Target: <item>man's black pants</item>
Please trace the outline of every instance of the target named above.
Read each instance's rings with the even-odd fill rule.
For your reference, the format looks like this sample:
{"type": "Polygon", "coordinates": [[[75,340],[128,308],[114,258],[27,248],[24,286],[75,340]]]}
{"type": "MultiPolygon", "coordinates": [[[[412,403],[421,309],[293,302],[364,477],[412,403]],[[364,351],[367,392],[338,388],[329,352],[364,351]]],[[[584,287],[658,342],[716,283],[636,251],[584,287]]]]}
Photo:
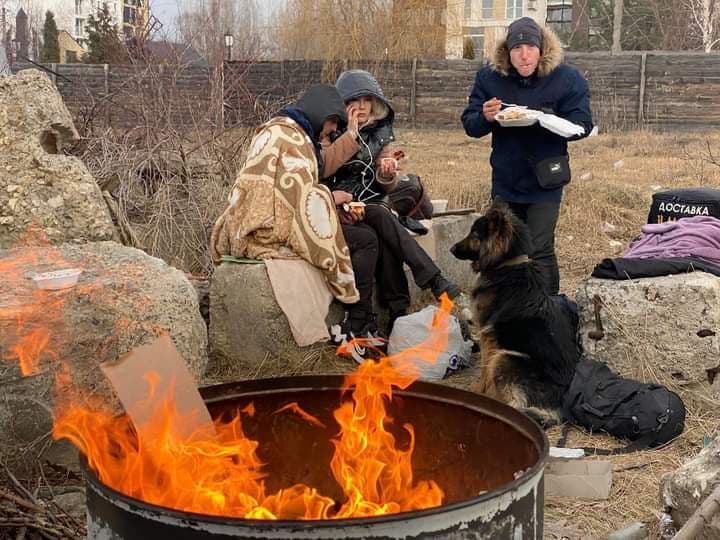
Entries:
{"type": "Polygon", "coordinates": [[[559,290],[560,275],[554,244],[555,238],[555,230],[559,214],[560,202],[555,203],[508,203],[513,213],[528,225],[534,246],[534,253],[530,256],[537,264],[542,273],[548,294],[557,294],[559,290]]]}

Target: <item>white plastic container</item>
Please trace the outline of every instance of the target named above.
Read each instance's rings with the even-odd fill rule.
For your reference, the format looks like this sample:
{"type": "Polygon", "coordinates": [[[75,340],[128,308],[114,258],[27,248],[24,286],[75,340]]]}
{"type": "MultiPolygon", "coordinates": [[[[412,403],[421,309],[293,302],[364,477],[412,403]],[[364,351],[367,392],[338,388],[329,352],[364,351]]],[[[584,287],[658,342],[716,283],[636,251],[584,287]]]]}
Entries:
{"type": "Polygon", "coordinates": [[[59,290],[73,287],[77,284],[79,277],[83,270],[79,268],[72,268],[35,274],[30,277],[36,284],[38,288],[48,290],[59,290]]]}
{"type": "Polygon", "coordinates": [[[502,110],[494,117],[502,127],[526,127],[535,124],[543,113],[539,111],[520,106],[513,106],[502,110]]]}

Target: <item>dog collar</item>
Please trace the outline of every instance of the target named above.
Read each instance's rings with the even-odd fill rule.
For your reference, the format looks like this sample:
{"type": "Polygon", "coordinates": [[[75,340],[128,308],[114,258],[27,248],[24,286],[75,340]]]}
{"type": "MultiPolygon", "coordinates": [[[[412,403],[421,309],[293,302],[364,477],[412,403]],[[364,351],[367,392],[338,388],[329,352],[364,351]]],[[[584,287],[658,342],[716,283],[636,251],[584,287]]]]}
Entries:
{"type": "Polygon", "coordinates": [[[502,263],[495,268],[507,267],[512,266],[529,263],[531,259],[526,255],[521,255],[514,258],[508,260],[502,263]]]}

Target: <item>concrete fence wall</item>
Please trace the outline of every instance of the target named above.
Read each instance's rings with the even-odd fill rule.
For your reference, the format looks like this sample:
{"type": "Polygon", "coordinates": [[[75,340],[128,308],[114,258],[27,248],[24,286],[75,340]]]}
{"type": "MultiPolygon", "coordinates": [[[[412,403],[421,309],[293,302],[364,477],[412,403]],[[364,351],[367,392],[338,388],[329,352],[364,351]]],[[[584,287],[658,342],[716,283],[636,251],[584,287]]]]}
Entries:
{"type": "Polygon", "coordinates": [[[170,125],[181,128],[222,121],[221,115],[216,113],[221,107],[213,107],[214,89],[221,84],[221,78],[215,77],[212,69],[199,67],[177,68],[161,65],[131,65],[49,64],[40,66],[29,64],[16,64],[11,68],[16,72],[26,69],[43,69],[56,85],[73,116],[78,127],[108,127],[124,129],[170,125]]]}

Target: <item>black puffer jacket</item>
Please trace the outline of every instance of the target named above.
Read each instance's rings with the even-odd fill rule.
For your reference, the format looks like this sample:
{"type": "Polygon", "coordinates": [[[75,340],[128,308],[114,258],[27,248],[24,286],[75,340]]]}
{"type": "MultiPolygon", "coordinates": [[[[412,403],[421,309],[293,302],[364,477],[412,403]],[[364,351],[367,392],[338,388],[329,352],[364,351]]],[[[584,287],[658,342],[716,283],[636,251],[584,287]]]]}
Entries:
{"type": "MultiPolygon", "coordinates": [[[[383,147],[395,140],[392,126],[394,119],[394,110],[386,98],[377,80],[367,71],[359,70],[350,70],[342,73],[336,83],[336,87],[346,104],[351,100],[364,96],[372,96],[384,104],[388,111],[384,117],[376,120],[361,128],[359,134],[359,142],[360,150],[331,177],[322,181],[331,191],[342,190],[353,194],[355,200],[367,201],[381,198],[384,194],[382,187],[376,180],[377,175],[376,160],[383,147]]],[[[330,137],[333,142],[343,132],[337,132],[330,137]]]]}

